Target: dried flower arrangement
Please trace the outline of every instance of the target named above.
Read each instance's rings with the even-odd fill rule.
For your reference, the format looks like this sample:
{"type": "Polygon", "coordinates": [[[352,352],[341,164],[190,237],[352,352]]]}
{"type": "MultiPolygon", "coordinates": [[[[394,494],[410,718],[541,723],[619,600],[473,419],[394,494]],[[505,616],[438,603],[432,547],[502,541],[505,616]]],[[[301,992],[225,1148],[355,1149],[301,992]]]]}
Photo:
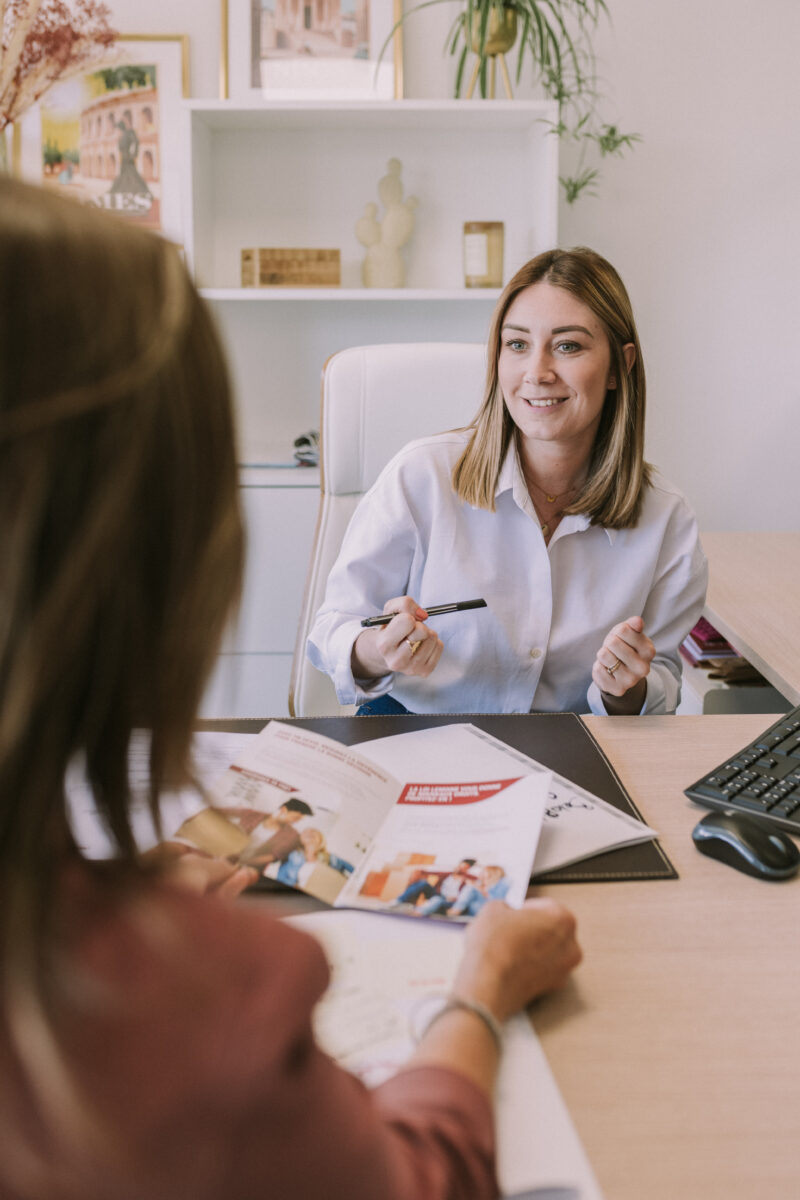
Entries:
{"type": "Polygon", "coordinates": [[[4,129],[14,122],[56,82],[64,79],[107,57],[119,34],[109,25],[110,11],[106,5],[95,0],[0,0],[0,138],[5,144],[4,129]]]}

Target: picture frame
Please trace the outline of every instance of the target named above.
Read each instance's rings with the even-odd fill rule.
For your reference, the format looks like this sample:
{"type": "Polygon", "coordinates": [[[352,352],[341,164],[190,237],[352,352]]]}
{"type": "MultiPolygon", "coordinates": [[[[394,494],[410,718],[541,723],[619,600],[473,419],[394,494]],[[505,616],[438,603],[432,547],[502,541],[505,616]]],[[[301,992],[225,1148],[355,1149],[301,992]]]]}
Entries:
{"type": "Polygon", "coordinates": [[[183,246],[181,104],[190,94],[189,36],[185,34],[121,34],[106,59],[94,63],[89,69],[51,87],[22,121],[20,173],[29,180],[60,191],[84,203],[103,207],[183,246]]]}
{"type": "Polygon", "coordinates": [[[221,0],[220,97],[240,102],[263,100],[361,100],[386,101],[402,98],[402,28],[393,29],[403,13],[401,0],[221,0]],[[378,62],[380,51],[391,34],[391,44],[378,62]]]}

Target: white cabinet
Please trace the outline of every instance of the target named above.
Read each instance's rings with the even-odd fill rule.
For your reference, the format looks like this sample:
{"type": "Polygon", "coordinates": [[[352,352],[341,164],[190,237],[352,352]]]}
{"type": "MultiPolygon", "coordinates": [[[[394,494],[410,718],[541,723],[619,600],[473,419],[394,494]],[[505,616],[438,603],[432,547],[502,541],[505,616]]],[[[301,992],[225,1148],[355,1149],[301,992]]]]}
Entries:
{"type": "Polygon", "coordinates": [[[236,622],[227,637],[201,707],[201,717],[288,716],[288,690],[294,642],[304,586],[306,569],[318,510],[319,472],[306,468],[291,472],[292,483],[285,482],[286,471],[250,468],[240,470],[240,492],[246,527],[248,551],[241,607],[236,622]]]}
{"type": "MultiPolygon", "coordinates": [[[[533,254],[557,244],[558,140],[549,130],[557,114],[551,102],[439,101],[268,103],[239,108],[226,101],[197,101],[186,103],[186,255],[198,283],[215,312],[233,370],[238,415],[241,464],[255,467],[289,458],[294,437],[319,425],[319,374],[331,353],[356,344],[410,341],[483,341],[499,290],[463,287],[462,237],[465,220],[503,221],[505,228],[505,278],[533,254]],[[399,290],[362,289],[361,264],[365,252],[353,232],[367,202],[378,202],[377,185],[391,157],[400,158],[405,195],[418,197],[414,235],[404,250],[408,286],[399,290]],[[334,289],[240,288],[240,250],[258,246],[339,248],[343,286],[334,289]]],[[[208,715],[273,715],[284,711],[296,620],[316,511],[313,479],[271,471],[271,483],[248,487],[244,495],[251,530],[245,603],[233,646],[228,646],[202,709],[208,715]],[[255,686],[267,664],[275,686],[255,686]]]]}

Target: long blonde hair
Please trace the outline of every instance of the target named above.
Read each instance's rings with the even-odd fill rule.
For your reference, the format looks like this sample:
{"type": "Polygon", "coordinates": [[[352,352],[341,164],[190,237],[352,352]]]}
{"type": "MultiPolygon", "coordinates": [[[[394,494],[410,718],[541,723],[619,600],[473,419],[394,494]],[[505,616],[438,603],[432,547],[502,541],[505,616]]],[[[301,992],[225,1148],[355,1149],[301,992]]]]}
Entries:
{"type": "Polygon", "coordinates": [[[44,1035],[56,1001],[54,894],[66,863],[81,859],[67,817],[63,783],[69,763],[82,759],[100,818],[110,831],[122,869],[108,876],[114,881],[138,876],[129,808],[128,749],[134,728],[150,729],[151,805],[155,813],[163,783],[186,781],[193,720],[227,618],[238,597],[243,558],[229,383],[218,335],[173,246],[118,219],[18,182],[0,183],[0,657],[0,1028],[18,1059],[24,1058],[19,1022],[38,1010],[44,1035]]]}
{"type": "Polygon", "coordinates": [[[608,338],[611,355],[611,371],[618,385],[607,393],[586,482],[579,495],[562,511],[587,514],[593,523],[617,529],[636,524],[644,487],[650,476],[650,466],[644,461],[645,375],[640,343],[628,294],[616,270],[595,251],[580,247],[569,250],[550,250],[527,262],[510,280],[499,299],[493,315],[489,336],[487,377],[482,404],[471,426],[472,435],[452,474],[454,491],[467,503],[494,512],[495,492],[501,467],[516,430],[503,399],[498,374],[502,327],[509,307],[519,293],[540,281],[566,290],[589,307],[602,324],[608,338]],[[627,368],[622,347],[632,343],[636,351],[632,368],[627,368]]]}

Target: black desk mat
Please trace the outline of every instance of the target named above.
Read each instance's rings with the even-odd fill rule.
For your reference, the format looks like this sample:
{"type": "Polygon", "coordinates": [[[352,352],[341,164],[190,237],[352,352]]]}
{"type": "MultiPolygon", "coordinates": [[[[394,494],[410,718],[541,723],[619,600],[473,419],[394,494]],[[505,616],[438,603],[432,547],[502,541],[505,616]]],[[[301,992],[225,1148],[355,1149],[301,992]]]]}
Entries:
{"type": "MultiPolygon", "coordinates": [[[[285,722],[315,731],[347,745],[433,726],[470,722],[541,763],[622,811],[644,820],[599,745],[575,713],[558,714],[483,715],[473,714],[402,715],[350,717],[287,718],[285,722]]],[[[656,839],[636,845],[623,847],[535,877],[534,883],[618,881],[650,879],[675,879],[679,875],[656,839]]],[[[265,720],[245,720],[198,721],[200,729],[222,729],[255,732],[264,726],[265,720]]]]}

